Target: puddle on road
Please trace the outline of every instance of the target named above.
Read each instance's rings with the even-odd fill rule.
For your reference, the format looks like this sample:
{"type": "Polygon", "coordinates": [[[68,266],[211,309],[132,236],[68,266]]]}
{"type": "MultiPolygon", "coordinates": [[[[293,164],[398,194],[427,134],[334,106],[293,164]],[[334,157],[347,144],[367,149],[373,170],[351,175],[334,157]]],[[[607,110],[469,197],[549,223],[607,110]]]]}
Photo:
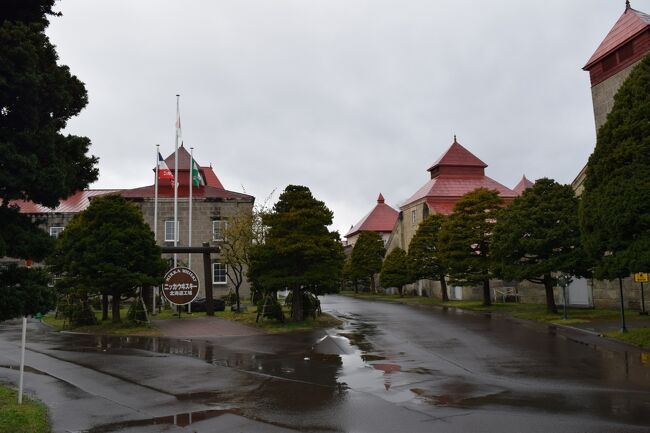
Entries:
{"type": "Polygon", "coordinates": [[[202,411],[190,412],[139,420],[133,420],[108,424],[97,426],[85,431],[84,433],[108,433],[121,430],[132,427],[140,427],[158,425],[162,426],[167,425],[172,425],[182,427],[186,427],[194,423],[217,417],[227,413],[232,413],[231,411],[217,410],[204,410],[202,411]]]}
{"type": "MultiPolygon", "coordinates": [[[[166,354],[189,356],[220,366],[231,368],[266,378],[256,390],[238,401],[239,406],[230,410],[241,410],[241,414],[250,418],[259,410],[267,414],[289,410],[318,412],[344,403],[350,389],[371,394],[390,402],[423,404],[433,407],[450,407],[468,409],[496,406],[530,411],[595,414],[608,419],[647,420],[650,412],[647,395],[635,401],[633,391],[629,396],[612,385],[619,383],[629,389],[632,378],[639,378],[641,384],[650,382],[650,355],[632,356],[598,347],[585,354],[581,346],[580,357],[555,336],[540,337],[538,344],[547,344],[549,353],[569,353],[563,358],[558,358],[551,369],[547,360],[531,361],[529,357],[495,361],[488,369],[498,378],[516,377],[534,381],[539,377],[548,380],[547,384],[573,377],[587,384],[604,380],[609,388],[579,388],[568,397],[563,396],[570,383],[555,393],[553,389],[547,392],[539,389],[522,390],[511,384],[505,388],[478,382],[471,386],[464,381],[469,378],[445,376],[434,364],[423,366],[410,360],[405,352],[387,353],[373,346],[373,337],[381,335],[376,326],[365,317],[348,316],[346,324],[341,328],[330,330],[307,350],[294,348],[270,353],[255,352],[255,348],[234,349],[231,341],[176,340],[156,337],[73,336],[59,350],[83,351],[142,356],[144,351],[162,356],[166,354]]],[[[230,398],[215,391],[176,396],[180,400],[207,403],[226,401],[230,398]]],[[[437,349],[453,346],[454,340],[450,339],[433,345],[437,349]]],[[[219,416],[223,409],[208,412],[206,416],[219,416]]],[[[263,336],[258,340],[283,337],[263,336]]],[[[111,430],[92,430],[96,433],[111,430]]]]}

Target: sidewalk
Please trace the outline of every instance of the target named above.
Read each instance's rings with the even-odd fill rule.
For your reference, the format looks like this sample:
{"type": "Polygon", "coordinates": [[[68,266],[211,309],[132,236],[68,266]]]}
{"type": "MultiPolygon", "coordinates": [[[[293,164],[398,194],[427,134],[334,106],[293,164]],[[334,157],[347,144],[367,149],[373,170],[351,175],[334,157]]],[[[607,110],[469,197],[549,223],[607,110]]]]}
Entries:
{"type": "MultiPolygon", "coordinates": [[[[581,324],[573,324],[568,326],[582,330],[595,333],[603,336],[606,333],[620,330],[621,326],[621,321],[620,320],[595,320],[589,323],[581,324]]],[[[630,329],[646,328],[650,328],[650,320],[641,320],[636,318],[637,314],[628,312],[626,315],[626,327],[630,329]]]]}

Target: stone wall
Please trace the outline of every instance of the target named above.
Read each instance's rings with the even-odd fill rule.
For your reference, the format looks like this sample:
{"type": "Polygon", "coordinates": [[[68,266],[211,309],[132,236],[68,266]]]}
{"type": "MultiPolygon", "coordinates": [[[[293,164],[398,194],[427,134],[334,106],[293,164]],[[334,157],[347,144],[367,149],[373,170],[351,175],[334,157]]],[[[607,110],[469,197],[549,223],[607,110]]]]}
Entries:
{"type": "MultiPolygon", "coordinates": [[[[201,246],[203,242],[208,242],[212,246],[219,246],[219,242],[213,239],[213,221],[226,221],[234,215],[241,206],[251,210],[253,203],[231,200],[194,199],[192,203],[192,246],[201,246]]],[[[165,221],[174,221],[174,204],[172,198],[161,198],[158,205],[157,243],[161,246],[173,246],[173,241],[165,241],[165,221]]],[[[205,287],[203,261],[202,254],[192,254],[191,260],[189,254],[177,254],[177,262],[179,266],[189,266],[199,277],[201,287],[199,297],[205,296],[205,287]]],[[[177,246],[189,246],[189,210],[187,198],[178,198],[179,239],[177,246]]],[[[145,222],[154,230],[154,199],[142,199],[134,202],[141,208],[145,222]]],[[[214,297],[218,299],[234,289],[234,285],[228,277],[226,283],[212,284],[214,297]]],[[[240,296],[245,299],[250,293],[250,287],[246,279],[240,288],[240,296]]],[[[212,254],[211,262],[220,262],[219,254],[212,254]]],[[[172,262],[173,254],[166,254],[162,256],[172,262]]]]}
{"type": "Polygon", "coordinates": [[[605,122],[608,114],[612,109],[614,102],[614,96],[620,87],[627,78],[633,69],[642,60],[639,60],[606,80],[592,87],[592,97],[596,129],[597,132],[605,122]]]}

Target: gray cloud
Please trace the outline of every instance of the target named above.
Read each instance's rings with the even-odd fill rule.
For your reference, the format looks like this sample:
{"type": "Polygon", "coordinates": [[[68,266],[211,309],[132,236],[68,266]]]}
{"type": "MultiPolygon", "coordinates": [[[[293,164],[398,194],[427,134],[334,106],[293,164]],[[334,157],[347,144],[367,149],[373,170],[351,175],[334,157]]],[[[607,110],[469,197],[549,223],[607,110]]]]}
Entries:
{"type": "MultiPolygon", "coordinates": [[[[54,18],[48,32],[64,63],[87,84],[90,100],[88,108],[69,124],[68,131],[89,136],[100,159],[100,179],[93,187],[134,187],[151,182],[155,143],[160,143],[163,155],[173,151],[176,92],[180,93],[184,141],[203,165],[211,162],[226,188],[247,191],[262,200],[275,187],[279,191],[290,182],[307,185],[335,211],[335,227],[343,233],[372,207],[380,190],[392,206],[407,198],[429,178],[426,170],[451,143],[454,132],[460,142],[488,164],[487,174],[512,188],[524,172],[531,179],[547,176],[566,183],[572,181],[593,149],[595,138],[588,74],[580,69],[622,12],[625,3],[608,0],[534,1],[495,0],[491,2],[351,0],[110,1],[64,0],[58,6],[64,17],[54,18]]],[[[632,7],[650,12],[650,0],[635,0],[632,7]]]]}

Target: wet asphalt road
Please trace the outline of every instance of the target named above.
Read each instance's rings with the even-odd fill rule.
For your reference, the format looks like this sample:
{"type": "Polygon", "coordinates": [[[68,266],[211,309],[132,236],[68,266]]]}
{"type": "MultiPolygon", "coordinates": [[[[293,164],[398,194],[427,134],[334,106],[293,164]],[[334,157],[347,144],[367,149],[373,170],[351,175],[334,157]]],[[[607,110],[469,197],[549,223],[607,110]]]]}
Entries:
{"type": "MultiPolygon", "coordinates": [[[[30,325],[27,359],[26,390],[48,404],[55,432],[290,432],[650,432],[650,367],[641,351],[623,345],[511,320],[448,310],[434,310],[330,296],[322,298],[323,308],[346,321],[339,329],[309,333],[185,340],[150,337],[100,337],[55,333],[36,323],[30,325]]],[[[0,382],[17,383],[19,328],[16,324],[0,324],[0,382]]]]}

